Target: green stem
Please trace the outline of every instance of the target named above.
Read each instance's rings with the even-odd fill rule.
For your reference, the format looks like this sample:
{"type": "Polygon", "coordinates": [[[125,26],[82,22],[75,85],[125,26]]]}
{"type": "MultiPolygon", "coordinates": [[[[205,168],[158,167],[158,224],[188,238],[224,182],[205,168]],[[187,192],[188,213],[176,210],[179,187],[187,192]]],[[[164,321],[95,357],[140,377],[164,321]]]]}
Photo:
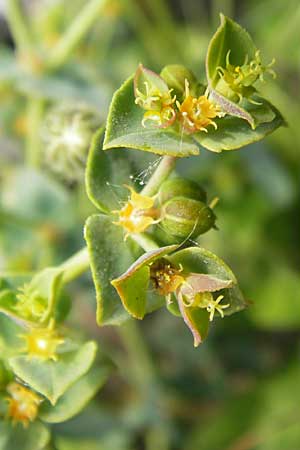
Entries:
{"type": "Polygon", "coordinates": [[[60,67],[68,58],[75,48],[80,42],[84,36],[89,30],[93,24],[100,16],[100,12],[107,0],[90,0],[83,8],[77,16],[71,25],[67,30],[53,50],[49,57],[48,63],[48,67],[52,69],[60,67]]]}
{"type": "Polygon", "coordinates": [[[40,137],[41,127],[41,123],[43,115],[44,107],[44,100],[40,98],[28,98],[28,107],[27,111],[28,127],[28,132],[26,146],[26,163],[30,166],[37,168],[40,164],[41,154],[41,141],[40,137]]]}
{"type": "Polygon", "coordinates": [[[7,7],[7,16],[11,32],[13,36],[15,43],[19,50],[31,50],[34,46],[34,40],[27,23],[26,24],[25,15],[21,7],[20,0],[8,0],[7,7]]]}
{"type": "Polygon", "coordinates": [[[152,196],[156,194],[160,186],[165,179],[167,179],[170,174],[173,170],[175,166],[176,162],[176,158],[172,156],[164,156],[153,174],[148,182],[144,188],[141,192],[142,195],[152,196]]]}
{"type": "Polygon", "coordinates": [[[81,275],[88,270],[90,266],[89,259],[88,249],[85,247],[79,251],[60,265],[60,268],[64,270],[63,277],[63,284],[69,283],[81,275]]]}
{"type": "Polygon", "coordinates": [[[131,237],[145,252],[147,252],[158,249],[159,247],[155,241],[154,241],[149,237],[145,234],[141,233],[137,234],[131,234],[130,238],[131,237]]]}

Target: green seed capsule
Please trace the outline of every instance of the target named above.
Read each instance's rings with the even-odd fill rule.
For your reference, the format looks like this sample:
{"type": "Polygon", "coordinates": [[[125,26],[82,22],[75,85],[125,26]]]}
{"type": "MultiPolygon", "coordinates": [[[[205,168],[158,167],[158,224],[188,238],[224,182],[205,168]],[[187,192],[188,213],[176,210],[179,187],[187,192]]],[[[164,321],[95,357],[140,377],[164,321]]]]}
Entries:
{"type": "Polygon", "coordinates": [[[183,179],[184,178],[173,178],[164,182],[160,188],[159,193],[159,200],[160,204],[164,204],[169,200],[175,197],[183,197],[201,201],[206,203],[207,198],[206,193],[202,187],[195,182],[183,179]]]}
{"type": "Polygon", "coordinates": [[[168,234],[182,238],[195,237],[206,232],[214,226],[216,217],[211,208],[208,207],[204,202],[183,197],[175,197],[164,204],[162,208],[162,219],[160,223],[163,228],[168,234]]]}

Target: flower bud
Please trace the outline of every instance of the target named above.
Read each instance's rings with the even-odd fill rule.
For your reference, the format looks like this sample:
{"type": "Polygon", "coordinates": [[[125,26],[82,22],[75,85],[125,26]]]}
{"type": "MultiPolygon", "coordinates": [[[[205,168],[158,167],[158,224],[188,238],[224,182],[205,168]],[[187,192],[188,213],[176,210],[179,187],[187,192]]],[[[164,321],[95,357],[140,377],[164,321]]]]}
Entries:
{"type": "Polygon", "coordinates": [[[92,136],[100,125],[100,120],[96,113],[84,106],[79,105],[65,105],[52,108],[46,117],[43,129],[43,138],[45,145],[44,155],[46,163],[52,171],[60,175],[65,179],[69,181],[77,181],[83,176],[88,152],[92,136]]]}
{"type": "Polygon", "coordinates": [[[208,207],[204,202],[183,197],[174,197],[165,203],[162,208],[162,216],[161,225],[166,232],[172,235],[184,238],[191,237],[195,237],[206,232],[215,225],[215,216],[211,208],[208,207]]]}
{"type": "Polygon", "coordinates": [[[163,183],[160,188],[159,193],[159,202],[162,204],[175,197],[183,197],[201,201],[206,202],[207,198],[206,193],[200,185],[195,182],[181,178],[171,178],[163,183]]]}

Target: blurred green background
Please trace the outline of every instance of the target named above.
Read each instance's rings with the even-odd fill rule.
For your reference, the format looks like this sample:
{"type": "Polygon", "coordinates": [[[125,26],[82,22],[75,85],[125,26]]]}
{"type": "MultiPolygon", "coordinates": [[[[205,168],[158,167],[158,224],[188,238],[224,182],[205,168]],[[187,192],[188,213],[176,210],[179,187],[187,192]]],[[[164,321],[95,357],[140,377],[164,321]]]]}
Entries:
{"type": "MultiPolygon", "coordinates": [[[[299,179],[300,151],[300,6],[298,0],[206,0],[109,0],[65,61],[46,74],[41,68],[65,30],[87,2],[83,0],[31,0],[23,4],[38,51],[32,60],[14,52],[15,44],[6,19],[7,2],[1,2],[0,49],[0,275],[15,271],[22,273],[60,263],[84,245],[82,230],[85,218],[94,209],[85,195],[83,171],[72,181],[62,170],[58,175],[47,159],[47,146],[42,139],[48,112],[65,104],[84,105],[97,113],[100,123],[104,123],[112,93],[136,68],[139,62],[158,71],[166,64],[182,62],[204,78],[204,62],[207,45],[219,22],[219,11],[229,15],[249,30],[266,63],[275,56],[277,79],[261,85],[264,95],[281,110],[289,125],[263,141],[236,152],[213,154],[203,150],[200,156],[181,160],[177,166],[180,173],[203,184],[211,198],[218,196],[218,231],[212,230],[198,242],[219,255],[232,267],[251,306],[246,311],[221,321],[216,321],[207,341],[197,349],[193,348],[191,336],[182,321],[161,310],[147,317],[140,325],[144,340],[137,349],[135,336],[124,336],[122,331],[110,327],[98,329],[95,322],[95,292],[88,274],[69,288],[75,304],[68,321],[90,336],[99,339],[100,344],[118,364],[120,369],[87,409],[73,420],[54,428],[56,450],[300,450],[300,354],[299,349],[300,327],[300,184],[299,179]],[[151,356],[143,358],[144,351],[151,356]]],[[[150,160],[148,155],[141,166],[146,170],[150,160]]]]}

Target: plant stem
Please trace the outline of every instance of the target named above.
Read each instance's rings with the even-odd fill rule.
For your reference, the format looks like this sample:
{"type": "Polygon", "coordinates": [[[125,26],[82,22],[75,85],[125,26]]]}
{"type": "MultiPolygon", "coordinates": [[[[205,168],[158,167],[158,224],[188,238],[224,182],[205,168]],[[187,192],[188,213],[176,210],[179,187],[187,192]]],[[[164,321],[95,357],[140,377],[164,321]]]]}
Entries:
{"type": "Polygon", "coordinates": [[[26,146],[26,161],[28,165],[36,168],[40,166],[41,147],[40,130],[41,122],[43,114],[44,106],[44,100],[40,98],[36,98],[28,98],[28,107],[27,112],[28,126],[28,130],[26,146]]]}
{"type": "Polygon", "coordinates": [[[159,247],[156,243],[155,241],[154,241],[149,237],[145,234],[140,233],[138,234],[132,234],[131,237],[145,252],[147,252],[158,249],[159,247]]]}
{"type": "Polygon", "coordinates": [[[68,58],[96,20],[99,18],[99,14],[106,2],[106,0],[90,0],[83,8],[74,20],[70,27],[67,30],[53,50],[49,57],[48,63],[48,67],[52,69],[60,67],[68,58]]]}
{"type": "Polygon", "coordinates": [[[21,7],[20,0],[8,0],[7,5],[7,17],[9,24],[10,29],[14,39],[15,43],[19,50],[30,50],[33,48],[34,44],[33,36],[31,35],[30,30],[26,22],[24,13],[21,7]]]}
{"type": "Polygon", "coordinates": [[[88,270],[90,266],[89,259],[88,249],[85,247],[79,251],[60,265],[60,268],[64,270],[63,277],[63,284],[69,283],[81,275],[88,270]]]}
{"type": "Polygon", "coordinates": [[[165,179],[167,179],[170,174],[173,170],[175,166],[176,162],[176,158],[172,156],[164,156],[153,174],[147,184],[141,192],[142,195],[152,196],[156,194],[160,186],[165,179]]]}

